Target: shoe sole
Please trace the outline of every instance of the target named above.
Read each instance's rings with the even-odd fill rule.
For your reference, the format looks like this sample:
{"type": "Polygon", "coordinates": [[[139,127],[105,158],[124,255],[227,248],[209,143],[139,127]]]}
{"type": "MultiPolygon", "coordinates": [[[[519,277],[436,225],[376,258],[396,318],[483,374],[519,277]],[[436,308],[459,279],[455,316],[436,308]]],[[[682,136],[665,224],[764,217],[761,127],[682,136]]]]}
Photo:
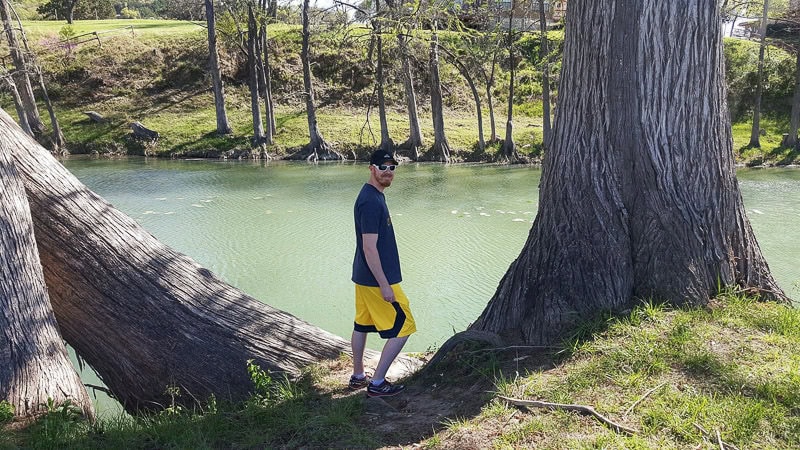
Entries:
{"type": "Polygon", "coordinates": [[[370,397],[381,397],[394,396],[399,394],[405,390],[400,390],[395,392],[389,393],[375,393],[367,392],[367,396],[370,397]]]}

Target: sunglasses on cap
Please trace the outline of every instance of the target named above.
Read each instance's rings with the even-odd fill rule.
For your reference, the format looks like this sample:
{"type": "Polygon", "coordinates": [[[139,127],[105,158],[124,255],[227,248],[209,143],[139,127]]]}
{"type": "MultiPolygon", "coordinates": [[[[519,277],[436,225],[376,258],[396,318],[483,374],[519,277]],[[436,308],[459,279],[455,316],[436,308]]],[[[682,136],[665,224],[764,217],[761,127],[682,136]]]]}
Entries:
{"type": "Polygon", "coordinates": [[[395,165],[386,165],[382,164],[380,165],[373,165],[381,171],[386,171],[387,169],[394,172],[397,166],[395,165]]]}

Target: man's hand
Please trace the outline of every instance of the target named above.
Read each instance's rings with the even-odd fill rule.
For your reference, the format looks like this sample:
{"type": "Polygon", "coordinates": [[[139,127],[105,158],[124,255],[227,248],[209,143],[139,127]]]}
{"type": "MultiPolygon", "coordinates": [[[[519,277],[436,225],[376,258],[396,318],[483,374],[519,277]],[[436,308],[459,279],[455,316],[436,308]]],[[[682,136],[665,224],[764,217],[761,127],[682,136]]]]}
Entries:
{"type": "Polygon", "coordinates": [[[396,301],[395,296],[393,290],[388,284],[387,286],[383,286],[380,288],[383,299],[387,302],[392,303],[396,301]]]}

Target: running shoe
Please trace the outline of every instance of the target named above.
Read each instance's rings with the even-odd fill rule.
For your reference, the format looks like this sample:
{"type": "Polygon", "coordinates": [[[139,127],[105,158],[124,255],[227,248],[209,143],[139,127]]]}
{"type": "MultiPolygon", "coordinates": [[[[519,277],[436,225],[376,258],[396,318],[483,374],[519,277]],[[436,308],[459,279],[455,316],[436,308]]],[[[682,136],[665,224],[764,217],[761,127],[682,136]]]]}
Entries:
{"type": "Polygon", "coordinates": [[[405,389],[405,385],[394,385],[385,379],[380,385],[376,385],[369,383],[367,390],[367,395],[370,397],[378,397],[391,396],[395,395],[399,393],[405,389]]]}
{"type": "Polygon", "coordinates": [[[360,389],[366,387],[369,383],[371,378],[367,373],[363,378],[359,378],[354,375],[351,376],[349,382],[349,388],[355,390],[360,389]]]}

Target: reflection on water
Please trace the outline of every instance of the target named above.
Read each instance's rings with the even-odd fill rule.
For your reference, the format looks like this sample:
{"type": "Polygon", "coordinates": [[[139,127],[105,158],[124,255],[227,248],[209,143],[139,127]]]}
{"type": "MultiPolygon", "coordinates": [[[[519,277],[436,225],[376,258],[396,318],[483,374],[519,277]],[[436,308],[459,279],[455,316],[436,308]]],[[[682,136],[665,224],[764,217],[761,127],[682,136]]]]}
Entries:
{"type": "MultiPolygon", "coordinates": [[[[343,337],[352,331],[353,291],[350,275],[355,239],[351,213],[355,196],[369,175],[365,164],[333,163],[313,165],[302,163],[145,160],[115,160],[67,159],[63,164],[90,188],[137,221],[161,241],[186,254],[252,296],[343,337]]],[[[475,165],[408,164],[398,167],[394,184],[385,191],[398,238],[406,294],[410,297],[419,330],[409,341],[406,351],[421,351],[441,344],[454,333],[462,330],[479,315],[506,270],[522,248],[538,206],[539,168],[475,165]]],[[[800,169],[741,170],[739,178],[747,210],[763,251],[780,285],[794,298],[800,298],[795,260],[800,250],[800,169]]],[[[382,342],[372,338],[370,345],[376,349],[382,342]]]]}

